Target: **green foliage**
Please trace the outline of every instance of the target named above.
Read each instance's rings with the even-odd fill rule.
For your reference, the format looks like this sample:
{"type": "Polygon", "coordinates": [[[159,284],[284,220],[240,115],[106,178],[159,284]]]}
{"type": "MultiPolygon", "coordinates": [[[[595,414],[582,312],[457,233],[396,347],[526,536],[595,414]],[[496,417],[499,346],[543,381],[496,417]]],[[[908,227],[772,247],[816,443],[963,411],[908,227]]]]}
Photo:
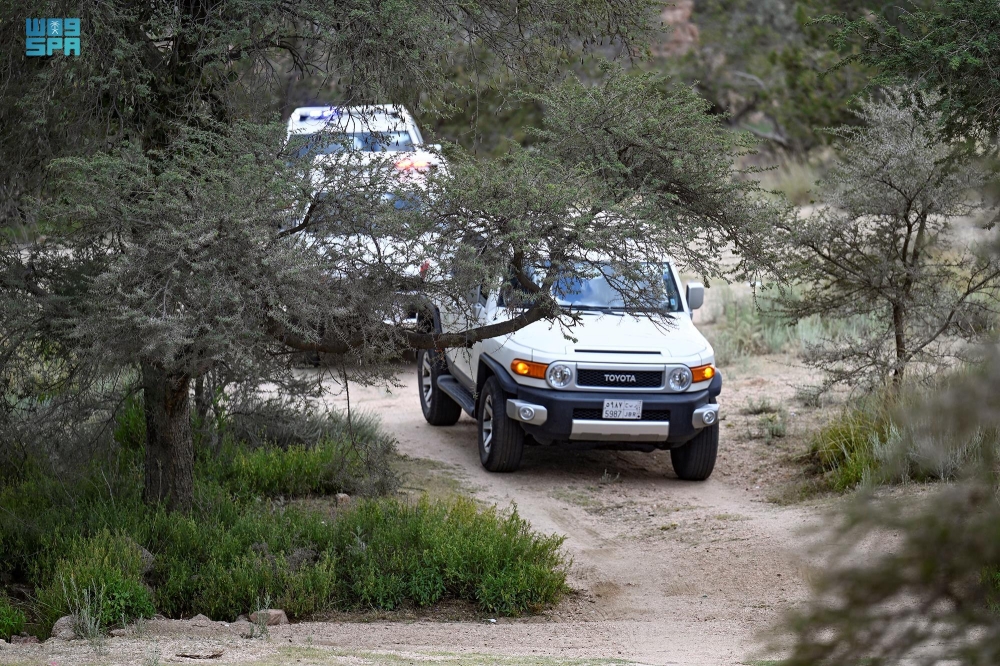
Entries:
{"type": "Polygon", "coordinates": [[[975,218],[991,213],[995,208],[975,193],[984,184],[984,171],[968,154],[957,152],[954,145],[936,141],[933,130],[912,115],[900,101],[907,94],[901,91],[880,102],[865,102],[858,113],[866,125],[838,129],[840,162],[830,169],[818,188],[819,208],[801,213],[798,220],[778,223],[775,228],[785,248],[783,264],[797,288],[778,297],[779,310],[792,322],[817,317],[862,323],[852,334],[810,348],[807,362],[825,371],[831,381],[876,388],[890,377],[898,385],[907,372],[932,373],[964,355],[961,342],[976,344],[988,338],[990,322],[1000,307],[1000,259],[982,250],[978,242],[962,231],[963,218],[975,218]]]}
{"type": "Polygon", "coordinates": [[[66,553],[56,561],[47,585],[37,589],[37,601],[45,623],[49,626],[58,618],[70,614],[77,614],[81,607],[86,606],[91,609],[97,627],[102,630],[141,618],[151,618],[154,612],[151,593],[142,583],[143,560],[137,543],[125,535],[104,529],[90,537],[69,539],[59,547],[66,553]]]}
{"type": "Polygon", "coordinates": [[[837,492],[850,491],[862,486],[955,479],[962,469],[975,462],[991,458],[1000,448],[1000,432],[987,428],[973,428],[961,436],[948,432],[935,423],[937,415],[931,411],[920,413],[919,406],[928,402],[936,393],[949,391],[951,386],[964,380],[966,374],[958,373],[928,387],[910,386],[897,393],[885,392],[862,396],[853,400],[850,406],[813,436],[808,457],[816,473],[820,475],[824,485],[837,492]]]}
{"type": "Polygon", "coordinates": [[[752,132],[771,147],[802,156],[831,140],[821,128],[852,122],[848,101],[867,83],[864,66],[852,64],[835,69],[839,56],[827,43],[825,31],[811,22],[814,17],[840,9],[845,3],[838,0],[698,0],[691,20],[699,27],[698,43],[683,54],[664,58],[660,65],[692,85],[710,102],[714,113],[725,114],[730,125],[752,132]]]}
{"type": "Polygon", "coordinates": [[[130,395],[116,415],[113,439],[121,446],[134,451],[141,451],[145,445],[146,439],[146,423],[142,395],[130,395]]]}
{"type": "Polygon", "coordinates": [[[973,143],[980,141],[979,147],[993,146],[1000,129],[1000,107],[995,103],[1000,96],[1000,79],[995,75],[1000,63],[1000,5],[990,0],[936,0],[927,6],[900,13],[897,23],[890,22],[886,17],[869,13],[862,17],[828,16],[824,19],[840,28],[834,43],[841,50],[854,49],[844,62],[857,62],[878,72],[873,84],[915,86],[919,94],[904,101],[938,125],[945,139],[963,138],[973,143]]]}
{"type": "Polygon", "coordinates": [[[12,604],[8,598],[4,595],[0,594],[0,640],[9,640],[12,636],[19,635],[24,629],[26,621],[26,617],[23,611],[12,604]]]}
{"type": "Polygon", "coordinates": [[[251,450],[233,444],[228,439],[219,455],[205,457],[206,474],[216,479],[231,493],[240,495],[301,497],[313,494],[330,494],[353,490],[349,486],[360,460],[355,450],[347,441],[325,440],[313,446],[294,445],[285,449],[267,446],[251,450]]]}
{"type": "Polygon", "coordinates": [[[886,440],[892,426],[890,407],[886,398],[879,396],[867,397],[847,408],[837,417],[815,434],[810,445],[809,457],[817,472],[824,477],[824,482],[835,491],[841,492],[853,489],[866,480],[870,479],[878,466],[875,451],[879,444],[886,440]]]}
{"type": "Polygon", "coordinates": [[[860,663],[897,664],[956,664],[986,666],[996,663],[1000,648],[1000,626],[997,622],[998,579],[995,572],[1000,571],[1000,487],[996,433],[1000,431],[1000,358],[994,350],[986,350],[977,365],[894,410],[892,420],[899,433],[898,451],[909,454],[911,464],[932,452],[938,461],[951,461],[950,476],[957,482],[937,485],[920,492],[861,494],[840,505],[839,514],[823,524],[824,535],[816,545],[817,565],[812,597],[792,610],[780,635],[788,666],[837,666],[860,663]],[[974,441],[992,433],[977,450],[974,441]]]}
{"type": "Polygon", "coordinates": [[[381,429],[373,415],[352,413],[350,419],[343,413],[296,406],[279,400],[260,402],[250,401],[236,405],[223,417],[221,446],[213,449],[202,447],[197,462],[199,473],[218,483],[237,496],[292,497],[333,494],[339,492],[373,496],[391,493],[399,484],[389,461],[395,450],[395,440],[381,429]]]}
{"type": "MultiPolygon", "coordinates": [[[[559,538],[536,534],[515,511],[480,510],[469,500],[407,504],[391,499],[365,501],[355,498],[356,506],[333,513],[286,501],[296,495],[320,496],[348,488],[376,487],[350,479],[354,475],[371,473],[348,442],[338,438],[280,448],[267,442],[252,448],[228,439],[219,456],[203,451],[196,461],[195,509],[188,516],[142,503],[141,451],[123,446],[115,459],[58,479],[35,466],[32,472],[0,489],[0,550],[11,555],[0,562],[0,573],[36,587],[35,621],[45,628],[61,615],[72,614],[95,636],[118,624],[159,612],[175,618],[199,613],[225,620],[253,611],[264,597],[297,619],[333,609],[392,609],[404,604],[429,605],[446,598],[467,599],[490,613],[517,615],[554,603],[565,591],[566,566],[559,538]],[[151,562],[144,561],[140,545],[154,556],[151,562]]],[[[386,437],[369,422],[361,418],[354,436],[386,437]]],[[[128,432],[128,424],[141,421],[133,409],[124,409],[117,433],[128,432]]]]}
{"type": "Polygon", "coordinates": [[[501,514],[495,508],[480,512],[470,500],[459,500],[450,505],[422,502],[415,506],[385,502],[365,504],[336,523],[335,538],[343,545],[342,574],[350,580],[352,595],[363,605],[393,608],[409,598],[419,605],[429,605],[447,596],[474,599],[484,611],[509,615],[539,609],[559,598],[565,590],[565,561],[560,553],[561,537],[543,537],[533,532],[515,510],[501,514]]]}

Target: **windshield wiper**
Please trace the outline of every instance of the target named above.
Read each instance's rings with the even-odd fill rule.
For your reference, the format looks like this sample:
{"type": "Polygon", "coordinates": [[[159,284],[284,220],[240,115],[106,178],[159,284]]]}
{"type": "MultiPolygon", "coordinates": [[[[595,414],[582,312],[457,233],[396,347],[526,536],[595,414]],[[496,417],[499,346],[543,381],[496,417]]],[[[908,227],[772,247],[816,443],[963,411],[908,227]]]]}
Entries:
{"type": "Polygon", "coordinates": [[[571,311],[575,310],[583,312],[599,312],[607,314],[612,314],[616,313],[614,308],[610,306],[602,306],[584,305],[568,304],[563,306],[568,310],[571,311]]]}

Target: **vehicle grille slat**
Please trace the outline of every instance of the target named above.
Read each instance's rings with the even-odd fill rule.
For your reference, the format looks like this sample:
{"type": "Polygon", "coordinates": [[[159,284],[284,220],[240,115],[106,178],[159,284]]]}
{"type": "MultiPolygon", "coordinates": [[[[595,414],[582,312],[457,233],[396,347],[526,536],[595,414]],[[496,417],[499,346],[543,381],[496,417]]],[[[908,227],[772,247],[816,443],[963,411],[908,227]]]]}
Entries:
{"type": "Polygon", "coordinates": [[[663,371],[617,371],[586,369],[578,369],[577,385],[591,387],[640,388],[657,388],[663,385],[663,371]],[[635,381],[616,379],[608,379],[608,376],[619,378],[623,376],[635,376],[635,381]]]}

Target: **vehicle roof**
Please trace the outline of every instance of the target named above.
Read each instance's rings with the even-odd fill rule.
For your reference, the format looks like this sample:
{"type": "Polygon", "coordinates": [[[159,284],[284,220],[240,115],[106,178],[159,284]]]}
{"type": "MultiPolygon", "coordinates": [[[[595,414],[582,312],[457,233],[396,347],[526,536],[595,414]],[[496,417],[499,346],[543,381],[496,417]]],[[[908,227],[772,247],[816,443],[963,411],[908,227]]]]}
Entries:
{"type": "Polygon", "coordinates": [[[415,122],[406,108],[401,105],[383,104],[345,107],[325,106],[299,107],[294,110],[288,121],[288,134],[314,133],[324,130],[338,132],[382,132],[415,129],[415,122]]]}

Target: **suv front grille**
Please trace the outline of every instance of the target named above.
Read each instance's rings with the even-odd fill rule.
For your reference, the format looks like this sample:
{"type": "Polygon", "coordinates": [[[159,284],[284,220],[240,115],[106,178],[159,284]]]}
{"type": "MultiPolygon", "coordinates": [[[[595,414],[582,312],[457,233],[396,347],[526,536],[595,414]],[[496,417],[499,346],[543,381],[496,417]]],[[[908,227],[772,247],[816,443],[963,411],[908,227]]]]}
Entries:
{"type": "MultiPolygon", "coordinates": [[[[603,410],[600,408],[575,408],[573,411],[573,418],[580,420],[603,420],[603,410]]],[[[660,421],[669,422],[669,410],[663,409],[643,409],[641,417],[641,421],[660,421]]]]}
{"type": "Polygon", "coordinates": [[[663,371],[623,371],[580,369],[578,372],[577,385],[591,387],[650,388],[657,388],[663,385],[663,371]],[[630,381],[627,377],[634,377],[636,381],[630,381]]]}

